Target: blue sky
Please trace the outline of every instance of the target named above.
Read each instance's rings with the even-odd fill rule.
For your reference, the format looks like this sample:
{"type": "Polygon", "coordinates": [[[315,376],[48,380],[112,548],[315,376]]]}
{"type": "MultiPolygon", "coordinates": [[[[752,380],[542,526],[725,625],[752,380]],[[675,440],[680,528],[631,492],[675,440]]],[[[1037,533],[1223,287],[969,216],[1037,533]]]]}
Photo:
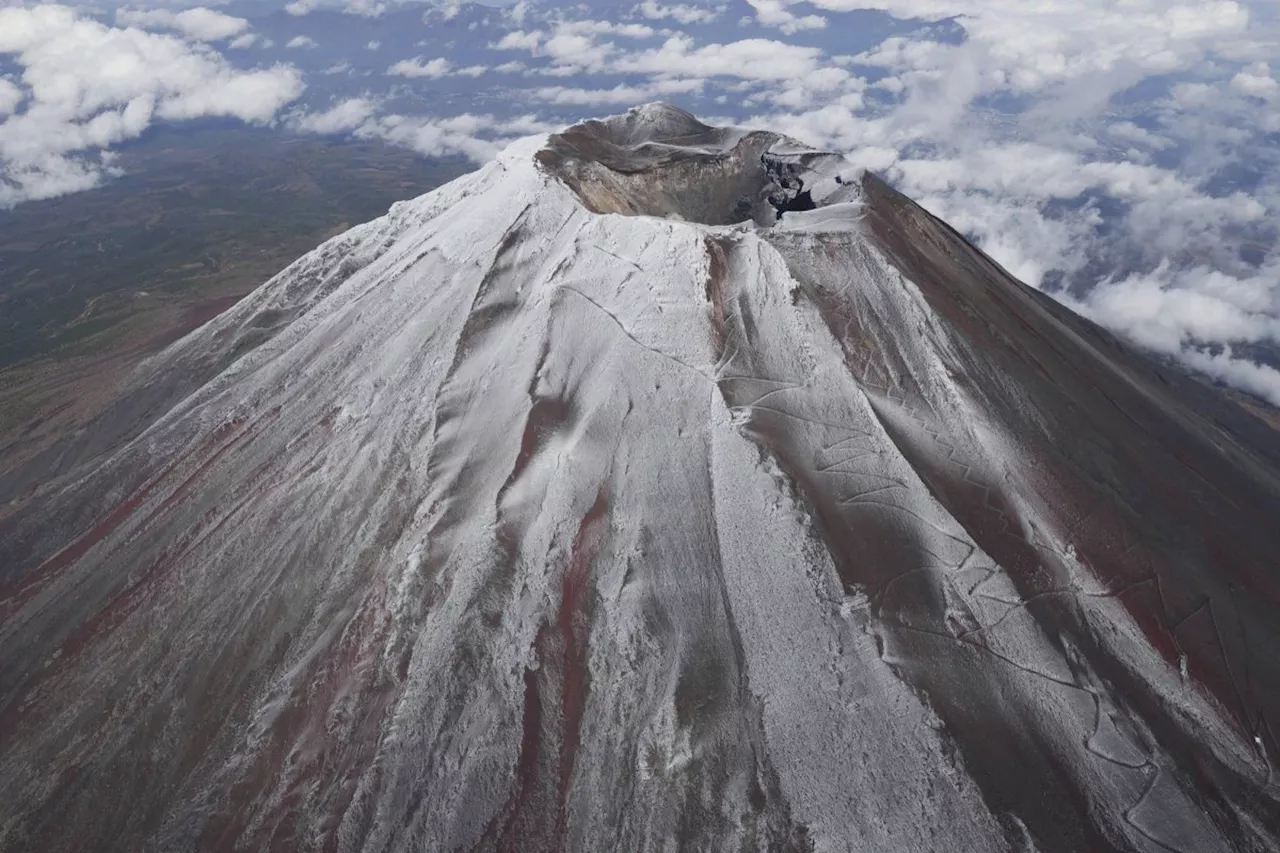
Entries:
{"type": "Polygon", "coordinates": [[[970,236],[1014,274],[1143,345],[1280,405],[1280,307],[1274,225],[1280,190],[1276,173],[1280,60],[1276,4],[1219,0],[809,0],[735,0],[723,3],[595,2],[569,7],[524,2],[494,6],[381,0],[246,0],[219,5],[170,3],[0,4],[0,206],[82,190],[114,177],[113,150],[153,126],[215,115],[300,132],[382,139],[430,155],[460,154],[483,162],[511,139],[660,98],[685,106],[709,120],[767,126],[840,152],[875,170],[970,236]]]}

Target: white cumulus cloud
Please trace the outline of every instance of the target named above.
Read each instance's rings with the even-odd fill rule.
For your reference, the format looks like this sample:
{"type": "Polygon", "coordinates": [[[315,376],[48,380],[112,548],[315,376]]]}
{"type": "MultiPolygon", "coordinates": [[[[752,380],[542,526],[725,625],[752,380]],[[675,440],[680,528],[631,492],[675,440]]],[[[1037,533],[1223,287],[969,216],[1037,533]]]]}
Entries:
{"type": "Polygon", "coordinates": [[[420,57],[414,59],[402,60],[389,67],[387,71],[388,75],[410,78],[419,78],[438,79],[449,75],[452,70],[452,64],[445,58],[435,58],[425,61],[420,57]]]}
{"type": "Polygon", "coordinates": [[[157,121],[178,121],[208,116],[230,117],[253,123],[269,123],[280,109],[298,97],[304,87],[300,73],[288,66],[249,70],[234,69],[213,48],[172,35],[152,33],[133,27],[110,27],[65,6],[45,6],[0,8],[0,54],[7,55],[22,68],[20,79],[7,81],[0,96],[13,104],[0,127],[0,208],[91,187],[112,172],[103,155],[114,145],[136,137],[157,121]]]}
{"type": "Polygon", "coordinates": [[[536,133],[543,133],[558,129],[558,125],[545,123],[533,116],[500,119],[490,115],[465,114],[443,118],[391,114],[367,122],[356,131],[357,136],[365,138],[377,138],[412,149],[427,156],[463,155],[477,162],[489,160],[514,139],[536,133]]]}
{"type": "MultiPolygon", "coordinates": [[[[868,77],[861,101],[854,81],[842,83],[838,100],[794,91],[802,76],[790,77],[749,102],[773,107],[750,122],[780,127],[802,138],[850,152],[855,160],[883,171],[898,187],[967,234],[1011,272],[1141,345],[1279,402],[1280,373],[1245,356],[1259,346],[1280,353],[1279,263],[1242,260],[1249,253],[1275,258],[1273,219],[1280,205],[1280,156],[1274,155],[1267,136],[1280,130],[1280,119],[1272,109],[1280,90],[1268,61],[1280,48],[1280,32],[1251,13],[1263,7],[1225,0],[1042,0],[811,0],[837,27],[841,11],[880,9],[900,18],[956,21],[964,36],[896,35],[851,58],[814,57],[815,66],[838,66],[868,77]],[[1253,171],[1251,180],[1226,176],[1253,171]],[[1133,97],[1141,83],[1146,102],[1133,97]]],[[[783,22],[791,2],[755,4],[760,18],[783,22]]]]}
{"type": "Polygon", "coordinates": [[[1280,92],[1280,85],[1272,75],[1269,65],[1265,62],[1257,62],[1242,70],[1233,77],[1230,84],[1233,89],[1244,94],[1268,100],[1275,98],[1280,92]]]}
{"type": "Polygon", "coordinates": [[[228,39],[244,34],[250,27],[249,21],[203,7],[198,7],[176,12],[166,9],[141,10],[131,9],[120,9],[114,14],[117,24],[148,29],[165,29],[177,31],[193,39],[204,41],[216,41],[228,39]]]}
{"type": "Polygon", "coordinates": [[[652,20],[664,20],[669,19],[683,25],[712,23],[724,12],[724,5],[710,6],[701,6],[689,4],[664,4],[650,0],[646,0],[633,9],[639,15],[652,20]]]}
{"type": "Polygon", "coordinates": [[[817,14],[797,15],[788,8],[795,5],[796,0],[746,0],[755,12],[755,18],[761,25],[779,29],[786,34],[793,34],[802,30],[821,29],[827,26],[827,19],[817,14]]]}
{"type": "Polygon", "coordinates": [[[698,46],[692,38],[682,35],[669,38],[658,48],[631,53],[619,58],[612,66],[618,71],[670,76],[710,77],[725,76],[748,80],[801,81],[806,76],[822,70],[829,77],[848,78],[848,72],[837,68],[823,68],[822,51],[817,48],[766,39],[747,39],[724,44],[707,44],[698,46]]]}
{"type": "Polygon", "coordinates": [[[376,113],[378,105],[375,100],[365,97],[354,97],[340,101],[324,112],[302,114],[293,119],[292,124],[295,128],[304,132],[328,135],[350,132],[366,124],[376,113]]]}
{"type": "Polygon", "coordinates": [[[23,90],[10,80],[0,78],[0,117],[13,113],[24,98],[23,90]]]}

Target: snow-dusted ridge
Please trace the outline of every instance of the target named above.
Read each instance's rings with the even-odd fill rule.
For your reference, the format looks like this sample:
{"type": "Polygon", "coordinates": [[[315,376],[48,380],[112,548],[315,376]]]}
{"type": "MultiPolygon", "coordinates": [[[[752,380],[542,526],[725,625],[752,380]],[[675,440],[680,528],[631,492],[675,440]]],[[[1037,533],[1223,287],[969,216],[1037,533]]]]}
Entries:
{"type": "Polygon", "coordinates": [[[711,128],[669,106],[653,105],[515,145],[489,166],[330,241],[149,363],[98,429],[0,482],[0,723],[0,849],[269,850],[1266,851],[1280,844],[1275,762],[1280,756],[1280,611],[1276,583],[1280,466],[1265,428],[1017,283],[934,218],[851,164],[770,133],[711,128]]]}

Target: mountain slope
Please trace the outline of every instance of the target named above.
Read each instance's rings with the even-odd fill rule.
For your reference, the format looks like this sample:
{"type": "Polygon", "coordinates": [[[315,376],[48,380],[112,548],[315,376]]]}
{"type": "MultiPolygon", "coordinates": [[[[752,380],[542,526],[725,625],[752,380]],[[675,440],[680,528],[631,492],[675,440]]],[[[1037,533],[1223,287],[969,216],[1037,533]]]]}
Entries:
{"type": "Polygon", "coordinates": [[[1280,613],[1277,578],[1280,459],[1269,431],[1205,389],[1166,372],[1012,279],[949,229],[869,174],[774,134],[707,127],[671,107],[652,105],[511,147],[498,161],[326,244],[148,364],[99,429],[0,480],[0,725],[0,846],[9,849],[1268,851],[1280,846],[1280,801],[1272,765],[1280,755],[1280,613]]]}

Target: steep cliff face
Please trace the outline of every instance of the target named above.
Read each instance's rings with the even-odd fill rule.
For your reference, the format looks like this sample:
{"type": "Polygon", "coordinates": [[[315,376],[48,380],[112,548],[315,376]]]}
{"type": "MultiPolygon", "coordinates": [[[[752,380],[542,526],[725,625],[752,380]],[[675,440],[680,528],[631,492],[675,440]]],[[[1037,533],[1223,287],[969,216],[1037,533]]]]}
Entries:
{"type": "Polygon", "coordinates": [[[869,174],[775,134],[710,128],[672,107],[653,105],[512,147],[496,162],[326,244],[148,364],[97,432],[0,481],[0,820],[0,848],[16,850],[480,850],[1271,851],[1280,847],[1280,574],[1280,459],[1274,434],[1200,387],[1163,370],[1008,276],[952,231],[869,174]]]}

